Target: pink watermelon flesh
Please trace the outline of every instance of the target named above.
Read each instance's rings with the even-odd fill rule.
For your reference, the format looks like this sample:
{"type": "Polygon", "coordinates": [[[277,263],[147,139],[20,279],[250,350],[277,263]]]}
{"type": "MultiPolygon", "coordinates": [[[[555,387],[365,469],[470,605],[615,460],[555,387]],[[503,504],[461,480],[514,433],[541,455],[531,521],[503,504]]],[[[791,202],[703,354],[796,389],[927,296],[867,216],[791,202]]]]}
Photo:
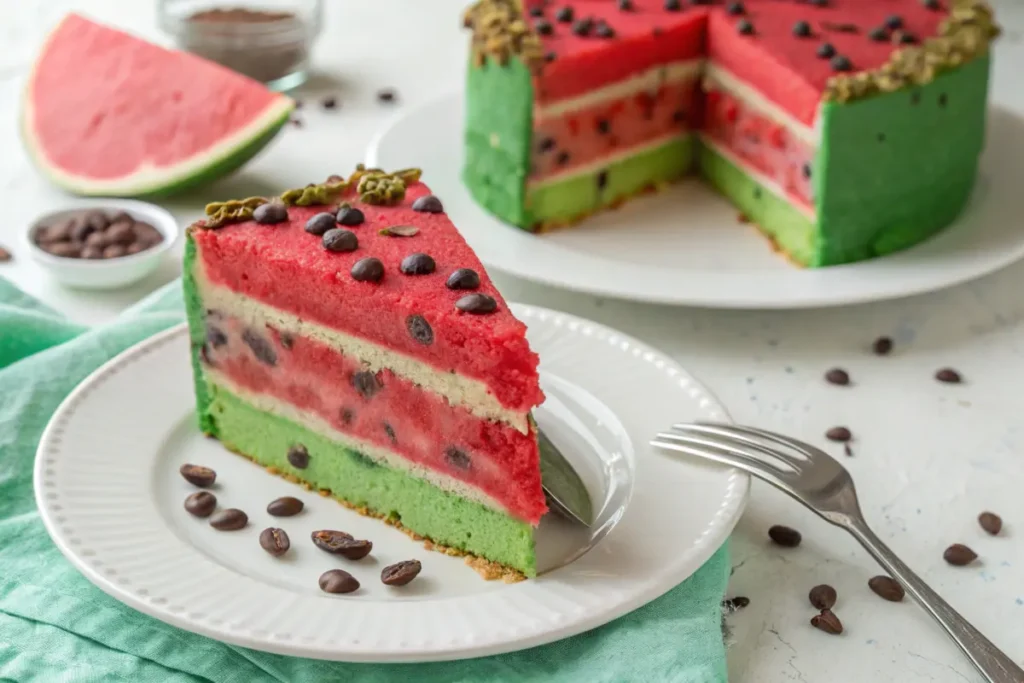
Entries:
{"type": "MultiPolygon", "coordinates": [[[[88,192],[88,182],[125,180],[127,190],[131,191],[132,175],[142,169],[167,173],[167,185],[189,181],[174,171],[176,165],[210,154],[215,146],[255,126],[273,110],[281,112],[265,129],[252,131],[251,138],[257,138],[283,123],[291,107],[290,100],[237,73],[188,53],[165,49],[71,13],[54,31],[37,61],[28,88],[25,127],[42,165],[82,179],[82,190],[88,192]]],[[[212,155],[212,165],[246,150],[228,149],[212,155]]],[[[235,147],[242,148],[249,139],[241,139],[235,147]]]]}

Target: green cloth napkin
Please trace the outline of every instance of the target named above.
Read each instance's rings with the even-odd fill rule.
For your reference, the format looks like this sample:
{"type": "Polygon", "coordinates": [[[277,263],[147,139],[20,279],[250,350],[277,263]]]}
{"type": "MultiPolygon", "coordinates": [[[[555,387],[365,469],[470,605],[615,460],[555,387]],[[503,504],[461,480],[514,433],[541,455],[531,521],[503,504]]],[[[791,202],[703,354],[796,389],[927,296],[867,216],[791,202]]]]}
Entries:
{"type": "Polygon", "coordinates": [[[604,627],[549,645],[506,655],[448,663],[375,665],[333,663],[274,655],[224,644],[170,626],[128,608],[94,587],[64,559],[47,535],[36,513],[32,488],[33,459],[43,428],[63,398],[98,366],[135,343],[184,320],[180,283],[173,283],[131,309],[113,323],[92,329],[71,323],[0,278],[0,681],[40,682],[227,683],[361,681],[380,683],[395,681],[441,682],[496,681],[624,682],[720,683],[726,680],[720,604],[729,572],[727,551],[723,547],[697,574],[658,600],[604,627]]]}

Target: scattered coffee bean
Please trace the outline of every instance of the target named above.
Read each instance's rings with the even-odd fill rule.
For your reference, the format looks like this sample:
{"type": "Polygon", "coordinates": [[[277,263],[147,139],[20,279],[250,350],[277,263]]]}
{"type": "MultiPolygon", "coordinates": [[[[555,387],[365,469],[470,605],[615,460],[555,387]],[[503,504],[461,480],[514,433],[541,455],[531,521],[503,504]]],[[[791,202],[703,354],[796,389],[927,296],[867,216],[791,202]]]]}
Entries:
{"type": "Polygon", "coordinates": [[[300,118],[296,117],[291,117],[288,122],[294,127],[299,128],[303,128],[303,122],[300,118]]]}
{"type": "Polygon", "coordinates": [[[81,250],[81,257],[85,259],[90,259],[94,260],[103,258],[103,252],[102,248],[93,246],[87,246],[81,250]]]}
{"type": "Polygon", "coordinates": [[[389,237],[411,237],[416,235],[420,232],[417,227],[409,225],[398,225],[386,227],[378,231],[378,235],[389,237]]]}
{"type": "Polygon", "coordinates": [[[977,554],[970,548],[962,544],[957,543],[950,546],[944,551],[943,556],[946,562],[955,566],[966,566],[978,558],[977,554]]]}
{"type": "Polygon", "coordinates": [[[454,468],[463,471],[468,471],[471,467],[471,460],[468,454],[458,448],[450,447],[446,449],[444,456],[446,462],[454,468]]]}
{"type": "Polygon", "coordinates": [[[816,608],[820,610],[829,610],[836,604],[837,598],[837,593],[834,587],[826,584],[821,584],[812,588],[809,593],[809,602],[816,608]]]}
{"type": "Polygon", "coordinates": [[[374,257],[369,257],[358,260],[352,267],[350,273],[354,280],[362,282],[369,282],[378,283],[383,279],[384,273],[384,267],[382,262],[378,259],[374,257]]]}
{"type": "Polygon", "coordinates": [[[935,378],[939,381],[945,383],[958,383],[962,382],[962,377],[957,371],[951,368],[942,368],[935,373],[935,378]]]}
{"type": "Polygon", "coordinates": [[[870,589],[879,596],[888,601],[895,602],[901,602],[905,596],[905,592],[902,586],[896,581],[888,576],[880,575],[871,578],[868,583],[870,589]]]}
{"type": "Polygon", "coordinates": [[[337,108],[337,101],[336,97],[330,96],[324,98],[321,102],[322,107],[327,110],[333,110],[337,108]]]}
{"type": "Polygon", "coordinates": [[[287,458],[290,464],[297,469],[305,469],[309,466],[310,457],[308,451],[304,445],[296,444],[289,448],[287,455],[287,458]]]}
{"type": "Polygon", "coordinates": [[[434,259],[428,255],[423,253],[414,253],[405,257],[400,264],[400,269],[403,274],[410,275],[425,275],[433,273],[436,269],[436,265],[434,259]]]}
{"type": "Polygon", "coordinates": [[[390,103],[394,102],[397,98],[397,94],[394,90],[389,88],[385,88],[378,91],[377,98],[380,102],[385,103],[390,103]]]}
{"type": "Polygon", "coordinates": [[[391,586],[404,586],[413,580],[420,572],[422,568],[421,563],[417,560],[406,560],[385,567],[381,573],[381,581],[385,584],[391,586]]]}
{"type": "Polygon", "coordinates": [[[243,342],[248,346],[257,360],[264,364],[272,367],[277,364],[277,354],[272,344],[261,334],[249,328],[243,331],[242,338],[243,342]]]}
{"type": "Polygon", "coordinates": [[[1000,516],[991,512],[984,512],[979,515],[978,520],[981,527],[988,533],[994,536],[999,534],[1002,529],[1002,520],[1000,516]]]}
{"type": "Polygon", "coordinates": [[[406,324],[407,330],[412,338],[421,344],[426,345],[432,344],[434,339],[433,331],[426,319],[419,315],[411,315],[406,318],[406,324]]]}
{"type": "Polygon", "coordinates": [[[846,442],[843,446],[844,454],[849,457],[852,457],[853,453],[851,448],[848,442],[846,442]]]}
{"type": "Polygon", "coordinates": [[[117,244],[111,244],[103,249],[102,256],[103,259],[115,258],[126,255],[127,251],[123,245],[117,244]]]}
{"type": "Polygon", "coordinates": [[[311,533],[311,538],[315,546],[327,552],[340,555],[351,560],[358,560],[367,556],[372,549],[372,541],[354,539],[351,535],[345,532],[334,530],[318,530],[311,533]]]}
{"type": "Polygon", "coordinates": [[[749,598],[744,596],[737,596],[727,601],[731,607],[735,610],[742,609],[748,606],[751,602],[749,598]]]}
{"type": "Polygon", "coordinates": [[[334,215],[324,212],[316,214],[308,219],[304,227],[305,232],[318,236],[322,236],[327,232],[337,227],[337,223],[334,215]]]}
{"type": "Polygon", "coordinates": [[[209,525],[218,530],[227,531],[238,530],[244,528],[248,522],[248,517],[244,511],[234,508],[229,508],[216,513],[210,518],[209,525]]]}
{"type": "Polygon", "coordinates": [[[284,496],[276,499],[270,502],[267,507],[267,513],[272,516],[281,517],[290,517],[299,514],[304,508],[304,503],[299,499],[289,496],[284,496]]]}
{"type": "Polygon", "coordinates": [[[852,434],[848,428],[841,426],[829,428],[825,434],[827,439],[838,442],[847,442],[852,438],[852,434]]]}
{"type": "Polygon", "coordinates": [[[259,537],[259,543],[261,547],[271,555],[277,557],[284,555],[290,549],[290,540],[287,534],[283,529],[270,527],[263,530],[259,537]]]}
{"type": "Polygon", "coordinates": [[[215,471],[208,467],[186,463],[181,466],[179,470],[180,474],[190,483],[201,488],[207,488],[213,486],[217,476],[215,471]]]}
{"type": "Polygon", "coordinates": [[[843,631],[843,627],[840,621],[832,611],[826,609],[821,611],[819,615],[812,617],[811,621],[811,625],[831,635],[840,635],[843,631]]]}
{"type": "Polygon", "coordinates": [[[10,262],[13,258],[12,253],[7,249],[1,246],[0,247],[0,263],[10,262]]]}
{"type": "Polygon", "coordinates": [[[366,399],[370,399],[383,387],[383,383],[379,379],[376,374],[370,371],[360,371],[353,374],[351,381],[352,385],[361,396],[366,399]]]}
{"type": "Polygon", "coordinates": [[[355,251],[358,247],[358,237],[351,231],[339,228],[335,228],[327,231],[322,238],[322,245],[326,250],[337,253],[345,253],[355,251]]]}
{"type": "Polygon", "coordinates": [[[287,209],[283,203],[277,201],[273,201],[256,207],[253,212],[253,218],[256,223],[270,225],[282,223],[287,221],[289,217],[287,209]]]}
{"type": "Polygon", "coordinates": [[[360,225],[365,222],[365,216],[361,210],[357,208],[347,207],[343,207],[338,210],[336,217],[337,223],[344,226],[351,227],[360,225]]]}
{"type": "Polygon", "coordinates": [[[426,195],[416,199],[412,205],[412,209],[417,212],[436,213],[443,213],[444,210],[441,201],[435,195],[426,195]]]}
{"type": "Polygon", "coordinates": [[[892,350],[893,346],[893,342],[891,338],[883,336],[878,338],[873,342],[872,347],[873,352],[877,355],[888,355],[892,350]]]}
{"type": "Polygon", "coordinates": [[[477,289],[480,285],[480,278],[477,272],[471,269],[465,268],[461,268],[452,272],[446,281],[446,288],[453,290],[470,290],[477,289]]]}
{"type": "Polygon", "coordinates": [[[344,594],[356,591],[360,586],[359,582],[352,575],[345,571],[340,569],[334,569],[324,572],[319,579],[319,586],[324,592],[334,594],[344,594]]]}
{"type": "Polygon", "coordinates": [[[838,368],[832,368],[825,375],[826,382],[836,385],[845,386],[850,384],[850,379],[849,375],[845,370],[838,368]]]}
{"type": "Polygon", "coordinates": [[[456,303],[456,308],[461,312],[478,315],[494,312],[497,308],[497,304],[495,299],[488,295],[480,293],[473,293],[461,297],[456,303]]]}
{"type": "Polygon", "coordinates": [[[187,511],[194,516],[204,518],[210,516],[216,508],[217,500],[213,494],[207,491],[198,491],[190,495],[185,499],[184,506],[187,511]]]}
{"type": "Polygon", "coordinates": [[[32,241],[47,253],[66,258],[110,259],[139,253],[164,241],[163,234],[150,224],[135,220],[123,210],[108,215],[105,211],[77,211],[53,224],[37,228],[32,234],[32,241]]]}
{"type": "Polygon", "coordinates": [[[783,525],[775,525],[769,528],[768,534],[772,541],[780,546],[790,548],[799,546],[802,540],[802,535],[794,529],[783,525]]]}

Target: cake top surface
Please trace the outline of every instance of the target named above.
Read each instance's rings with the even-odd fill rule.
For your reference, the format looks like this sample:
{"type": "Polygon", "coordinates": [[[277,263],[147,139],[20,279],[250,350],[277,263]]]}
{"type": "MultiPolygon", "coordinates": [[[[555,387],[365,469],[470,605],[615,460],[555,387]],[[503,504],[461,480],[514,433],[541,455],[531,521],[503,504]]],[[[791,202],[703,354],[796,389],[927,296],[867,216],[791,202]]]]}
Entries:
{"type": "MultiPolygon", "coordinates": [[[[913,83],[927,83],[944,68],[951,68],[986,50],[989,41],[997,34],[989,7],[981,0],[700,0],[527,0],[521,5],[515,0],[481,0],[468,11],[464,22],[474,30],[474,53],[478,62],[488,56],[502,63],[516,55],[538,72],[557,71],[561,61],[589,60],[617,44],[654,40],[660,35],[694,22],[711,21],[713,32],[709,40],[724,43],[734,40],[759,43],[770,57],[819,90],[826,99],[848,101],[913,83]],[[832,47],[824,57],[818,51],[826,43],[832,47]]],[[[714,48],[728,50],[727,43],[714,48]]]]}

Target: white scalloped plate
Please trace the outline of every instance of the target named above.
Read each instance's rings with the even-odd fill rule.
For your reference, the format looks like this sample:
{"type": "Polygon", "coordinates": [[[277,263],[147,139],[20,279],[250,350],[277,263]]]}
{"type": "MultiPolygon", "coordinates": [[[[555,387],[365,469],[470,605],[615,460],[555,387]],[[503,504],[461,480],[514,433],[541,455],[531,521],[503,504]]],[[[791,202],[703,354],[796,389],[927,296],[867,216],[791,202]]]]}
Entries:
{"type": "Polygon", "coordinates": [[[670,359],[623,334],[588,321],[539,308],[513,304],[514,313],[529,326],[529,340],[542,359],[542,382],[548,398],[536,419],[580,471],[600,512],[592,532],[546,517],[538,533],[539,578],[515,584],[484,581],[459,559],[428,551],[402,533],[269,474],[200,435],[194,425],[187,331],[183,325],[140,343],[97,370],[68,397],[55,414],[40,443],[35,470],[36,500],[47,530],[66,557],[93,583],[125,604],[175,626],[238,645],[284,654],[347,661],[427,661],[489,655],[543,644],[601,625],[656,598],[691,575],[726,540],[745,504],[750,480],[740,472],[660,457],[646,443],[652,434],[675,421],[699,418],[727,420],[726,412],[710,393],[670,359]],[[217,469],[216,494],[221,506],[246,509],[251,522],[245,530],[219,533],[182,510],[182,500],[193,490],[176,472],[186,460],[217,469]],[[373,554],[357,563],[323,553],[308,541],[310,531],[335,527],[374,541],[373,554]],[[378,581],[382,566],[414,557],[423,561],[422,575],[403,589],[388,588],[378,581]],[[333,566],[349,569],[363,585],[356,593],[333,597],[318,590],[317,576],[333,566]],[[267,526],[281,526],[292,536],[292,550],[277,560],[258,547],[258,533],[267,526]],[[295,495],[307,502],[305,511],[292,519],[271,518],[264,512],[267,502],[280,495],[295,495]]]}

